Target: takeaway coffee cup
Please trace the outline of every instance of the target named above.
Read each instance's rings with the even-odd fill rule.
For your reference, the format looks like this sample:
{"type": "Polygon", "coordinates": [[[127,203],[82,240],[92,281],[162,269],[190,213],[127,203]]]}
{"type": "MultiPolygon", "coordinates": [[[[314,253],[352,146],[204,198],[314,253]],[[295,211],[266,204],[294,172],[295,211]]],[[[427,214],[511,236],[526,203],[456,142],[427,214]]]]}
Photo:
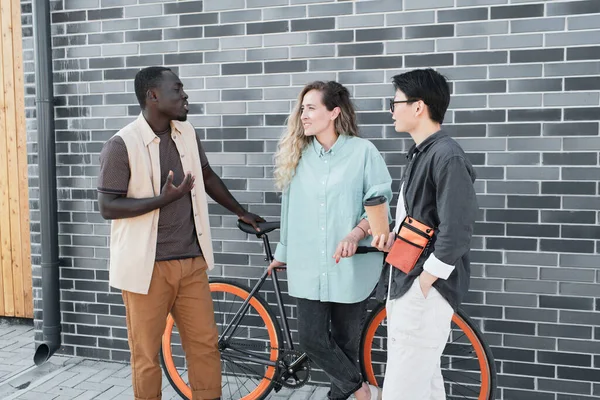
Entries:
{"type": "Polygon", "coordinates": [[[368,199],[364,201],[364,206],[367,214],[367,218],[369,222],[371,231],[373,236],[379,236],[383,234],[388,235],[390,231],[389,229],[388,214],[388,205],[385,196],[376,196],[368,199]]]}

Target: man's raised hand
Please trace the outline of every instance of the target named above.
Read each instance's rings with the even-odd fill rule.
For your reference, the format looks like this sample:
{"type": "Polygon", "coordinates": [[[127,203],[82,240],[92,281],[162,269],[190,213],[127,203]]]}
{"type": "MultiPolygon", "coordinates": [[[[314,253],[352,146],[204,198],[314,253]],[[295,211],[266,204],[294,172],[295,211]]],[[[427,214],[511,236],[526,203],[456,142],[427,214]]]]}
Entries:
{"type": "Polygon", "coordinates": [[[165,200],[167,204],[179,199],[190,192],[194,188],[195,184],[195,178],[192,174],[188,172],[183,180],[179,186],[175,186],[173,183],[173,171],[170,170],[165,183],[161,191],[161,195],[165,200]]]}

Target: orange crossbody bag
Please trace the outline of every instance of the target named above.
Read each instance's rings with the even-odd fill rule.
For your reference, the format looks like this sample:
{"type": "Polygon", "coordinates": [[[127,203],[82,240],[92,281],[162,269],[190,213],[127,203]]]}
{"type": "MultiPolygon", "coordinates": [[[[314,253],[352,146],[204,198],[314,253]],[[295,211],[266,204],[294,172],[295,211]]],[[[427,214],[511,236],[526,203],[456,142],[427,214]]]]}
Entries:
{"type": "Polygon", "coordinates": [[[414,268],[423,251],[427,248],[434,234],[434,229],[409,216],[407,216],[401,224],[399,231],[396,235],[396,239],[390,251],[387,256],[385,261],[391,265],[407,274],[414,268]]]}

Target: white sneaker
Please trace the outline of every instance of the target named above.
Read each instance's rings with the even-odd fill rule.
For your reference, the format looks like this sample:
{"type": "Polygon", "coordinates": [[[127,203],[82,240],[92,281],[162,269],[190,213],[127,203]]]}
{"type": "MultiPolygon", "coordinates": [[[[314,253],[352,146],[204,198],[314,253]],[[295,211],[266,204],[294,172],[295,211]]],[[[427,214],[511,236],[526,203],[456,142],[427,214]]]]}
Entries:
{"type": "MultiPolygon", "coordinates": [[[[382,390],[379,388],[365,382],[367,385],[369,389],[370,393],[370,400],[382,400],[382,390]]],[[[356,400],[356,396],[354,394],[350,395],[349,400],[356,400]]]]}
{"type": "Polygon", "coordinates": [[[377,387],[370,384],[367,384],[369,388],[370,392],[370,400],[381,400],[382,398],[382,393],[381,389],[377,387]]]}

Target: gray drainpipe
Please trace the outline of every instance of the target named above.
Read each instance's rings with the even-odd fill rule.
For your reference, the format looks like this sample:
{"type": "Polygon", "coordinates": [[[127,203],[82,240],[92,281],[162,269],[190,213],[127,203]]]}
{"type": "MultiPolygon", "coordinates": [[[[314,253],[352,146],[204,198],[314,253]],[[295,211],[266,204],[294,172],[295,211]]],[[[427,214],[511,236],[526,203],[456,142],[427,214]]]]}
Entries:
{"type": "Polygon", "coordinates": [[[40,365],[47,361],[61,346],[61,325],[59,275],[59,257],[57,207],[55,139],[54,116],[54,107],[50,18],[50,7],[49,0],[33,0],[33,20],[35,65],[37,125],[38,141],[38,158],[40,202],[42,290],[43,332],[43,342],[37,346],[34,357],[34,364],[40,365]]]}

